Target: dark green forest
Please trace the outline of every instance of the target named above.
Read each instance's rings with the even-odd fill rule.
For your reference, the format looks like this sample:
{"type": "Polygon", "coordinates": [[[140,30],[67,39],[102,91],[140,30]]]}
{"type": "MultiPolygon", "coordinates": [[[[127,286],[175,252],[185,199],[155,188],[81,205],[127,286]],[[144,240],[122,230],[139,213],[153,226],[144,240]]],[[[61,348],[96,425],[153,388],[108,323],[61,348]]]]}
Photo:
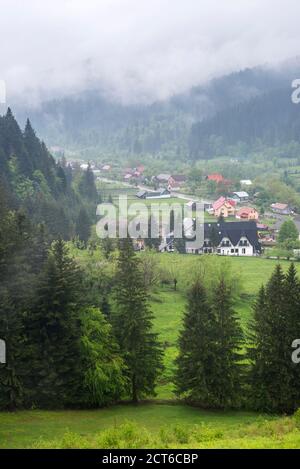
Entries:
{"type": "Polygon", "coordinates": [[[45,144],[36,135],[28,119],[23,132],[9,108],[6,115],[0,118],[0,184],[2,197],[1,202],[5,201],[8,208],[17,210],[26,214],[33,224],[43,224],[53,239],[59,236],[66,240],[82,233],[84,229],[88,229],[95,218],[96,206],[99,199],[95,185],[93,174],[88,167],[88,171],[73,170],[66,164],[65,160],[58,162],[51,156],[45,144]]]}
{"type": "Polygon", "coordinates": [[[218,113],[212,118],[196,124],[192,127],[189,139],[190,156],[195,159],[226,155],[226,152],[230,152],[230,147],[240,144],[243,156],[250,152],[263,147],[275,147],[280,148],[287,144],[291,144],[288,149],[283,150],[284,154],[279,156],[292,158],[299,154],[300,144],[300,107],[291,101],[291,88],[277,89],[249,101],[229,108],[218,113]]]}

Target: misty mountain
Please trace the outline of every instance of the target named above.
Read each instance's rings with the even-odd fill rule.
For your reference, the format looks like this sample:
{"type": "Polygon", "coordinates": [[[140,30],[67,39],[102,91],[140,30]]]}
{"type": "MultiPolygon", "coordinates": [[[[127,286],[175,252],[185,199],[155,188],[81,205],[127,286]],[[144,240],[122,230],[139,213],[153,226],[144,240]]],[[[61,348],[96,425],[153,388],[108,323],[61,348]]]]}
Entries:
{"type": "Polygon", "coordinates": [[[273,145],[279,135],[273,128],[275,124],[272,120],[273,112],[276,117],[276,126],[283,127],[279,139],[288,140],[294,136],[295,131],[290,129],[284,133],[297,110],[290,105],[290,96],[285,106],[286,96],[291,93],[291,83],[298,75],[300,60],[296,59],[281,64],[277,68],[265,66],[245,70],[212,80],[206,85],[193,88],[187,93],[174,96],[168,100],[147,105],[123,105],[108,99],[98,91],[92,90],[77,95],[42,103],[38,109],[15,106],[17,118],[23,121],[28,114],[34,126],[49,146],[57,145],[84,158],[115,156],[149,155],[171,159],[175,157],[185,159],[191,154],[194,158],[202,157],[206,151],[211,155],[215,150],[208,144],[211,136],[219,136],[224,144],[233,144],[240,141],[250,142],[254,137],[265,139],[273,145]],[[280,108],[281,104],[289,115],[285,117],[286,126],[281,126],[280,108]],[[264,115],[266,120],[265,131],[260,133],[260,125],[264,115]],[[230,130],[231,123],[237,122],[236,131],[230,130]],[[253,123],[248,126],[248,122],[252,118],[253,123]]]}

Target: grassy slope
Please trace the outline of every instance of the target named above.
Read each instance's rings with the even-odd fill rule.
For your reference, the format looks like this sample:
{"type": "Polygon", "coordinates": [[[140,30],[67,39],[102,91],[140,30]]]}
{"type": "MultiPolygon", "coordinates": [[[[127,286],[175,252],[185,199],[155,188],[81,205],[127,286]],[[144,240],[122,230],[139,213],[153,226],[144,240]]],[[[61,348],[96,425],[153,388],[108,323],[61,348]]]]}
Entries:
{"type": "Polygon", "coordinates": [[[284,418],[261,416],[257,414],[246,412],[220,412],[206,411],[179,405],[144,404],[139,406],[117,406],[107,409],[88,411],[29,411],[12,414],[0,413],[0,448],[22,448],[26,447],[51,448],[137,448],[141,447],[158,448],[284,448],[299,448],[300,442],[299,422],[294,417],[284,418]]]}
{"type": "MultiPolygon", "coordinates": [[[[158,397],[165,399],[174,397],[172,392],[173,386],[171,383],[172,372],[174,368],[173,362],[176,355],[176,343],[181,324],[182,315],[184,311],[186,302],[186,291],[190,281],[193,277],[193,272],[197,271],[198,265],[202,260],[203,256],[180,255],[174,254],[159,255],[160,263],[164,268],[177,272],[178,280],[177,292],[174,292],[172,285],[161,288],[152,300],[152,307],[155,317],[155,329],[160,335],[160,339],[164,345],[165,357],[165,365],[166,369],[157,389],[158,397]]],[[[236,300],[235,308],[240,317],[243,328],[246,329],[249,320],[251,316],[251,307],[260,286],[268,280],[277,262],[276,260],[271,260],[251,257],[247,258],[235,257],[237,258],[223,258],[215,256],[210,256],[217,269],[218,265],[224,264],[231,268],[232,272],[239,279],[241,286],[241,296],[236,300]]],[[[287,261],[281,261],[282,268],[286,270],[290,263],[287,261]]],[[[300,264],[296,264],[296,265],[300,273],[300,264]]]]}
{"type": "MultiPolygon", "coordinates": [[[[207,424],[217,432],[214,437],[199,436],[200,429],[193,438],[178,437],[176,428],[170,437],[169,446],[208,447],[300,447],[299,433],[291,419],[277,418],[269,424],[257,414],[241,412],[210,412],[179,405],[146,404],[138,407],[123,405],[108,409],[88,411],[63,411],[59,412],[33,411],[18,412],[14,414],[0,413],[0,447],[22,447],[32,445],[41,437],[51,443],[41,443],[42,446],[63,446],[80,447],[87,446],[100,447],[106,444],[102,438],[95,439],[97,434],[105,429],[116,428],[115,432],[119,431],[118,426],[127,420],[134,422],[139,426],[145,426],[152,436],[161,438],[159,428],[175,425],[207,424]],[[63,439],[63,435],[69,431],[77,435],[68,435],[63,439]]],[[[176,341],[186,300],[186,291],[193,274],[197,269],[202,256],[167,254],[158,256],[161,267],[177,272],[178,280],[178,291],[174,292],[171,285],[164,286],[153,296],[152,307],[155,317],[155,326],[165,347],[165,360],[166,368],[158,389],[158,398],[172,398],[171,378],[174,358],[176,354],[176,341]]],[[[228,266],[241,280],[242,297],[236,301],[236,307],[245,328],[251,313],[251,304],[258,289],[262,283],[267,281],[277,262],[258,258],[232,258],[226,260],[228,266]]],[[[135,444],[144,446],[164,447],[168,444],[160,439],[154,441],[145,436],[146,439],[135,444]]],[[[216,269],[225,260],[218,257],[212,257],[216,269]]],[[[125,429],[125,433],[132,432],[131,441],[138,431],[125,429]]],[[[284,270],[288,267],[289,262],[281,262],[284,270]]],[[[129,448],[130,444],[125,438],[124,446],[129,448]]],[[[113,436],[117,440],[124,437],[116,434],[113,436]]],[[[183,429],[181,433],[190,433],[183,429]]],[[[300,264],[296,265],[300,271],[300,264]]]]}
{"type": "Polygon", "coordinates": [[[31,445],[41,437],[46,440],[60,438],[68,431],[73,432],[83,437],[91,438],[97,432],[110,428],[116,428],[125,422],[130,421],[147,428],[150,432],[157,433],[163,426],[168,427],[176,425],[195,425],[208,424],[223,430],[231,430],[236,429],[241,425],[253,424],[262,420],[257,414],[242,412],[221,412],[205,411],[180,405],[145,404],[140,406],[123,405],[101,410],[81,411],[40,411],[36,410],[13,413],[0,413],[0,448],[17,448],[31,445]]]}

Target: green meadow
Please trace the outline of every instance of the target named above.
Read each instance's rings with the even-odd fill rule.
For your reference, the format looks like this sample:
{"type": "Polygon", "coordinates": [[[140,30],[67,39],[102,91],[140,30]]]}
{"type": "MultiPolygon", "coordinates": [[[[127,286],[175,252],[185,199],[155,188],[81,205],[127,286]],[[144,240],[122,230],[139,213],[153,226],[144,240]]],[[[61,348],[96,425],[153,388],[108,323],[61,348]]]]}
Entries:
{"type": "MultiPolygon", "coordinates": [[[[151,296],[151,304],[155,319],[155,329],[159,333],[165,354],[165,369],[158,385],[156,399],[136,406],[125,404],[98,410],[41,411],[35,410],[10,413],[0,412],[0,448],[7,448],[91,448],[136,448],[140,447],[167,448],[296,448],[300,447],[300,419],[296,417],[265,416],[253,412],[233,411],[229,412],[205,410],[186,406],[176,401],[173,391],[172,376],[177,349],[176,344],[186,303],[186,294],[193,279],[200,274],[210,286],[215,275],[222,271],[231,278],[235,290],[235,307],[245,330],[251,315],[251,307],[260,286],[268,280],[278,261],[260,258],[226,258],[214,256],[167,254],[154,254],[161,276],[161,282],[154,290],[151,296]],[[177,280],[176,292],[172,280],[175,276],[177,280]]],[[[289,267],[289,261],[280,261],[284,271],[289,267]]],[[[81,262],[85,261],[85,254],[81,252],[78,258],[81,262]]],[[[299,271],[300,264],[296,264],[299,271]]]]}

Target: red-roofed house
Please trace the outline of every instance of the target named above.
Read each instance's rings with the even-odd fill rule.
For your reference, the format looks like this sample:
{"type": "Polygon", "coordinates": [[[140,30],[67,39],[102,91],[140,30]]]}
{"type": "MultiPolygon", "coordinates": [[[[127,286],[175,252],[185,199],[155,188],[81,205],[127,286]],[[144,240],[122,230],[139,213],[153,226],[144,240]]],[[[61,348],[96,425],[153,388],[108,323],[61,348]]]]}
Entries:
{"type": "Polygon", "coordinates": [[[216,217],[220,217],[221,215],[225,218],[236,215],[235,214],[235,210],[236,202],[230,199],[226,199],[226,198],[222,196],[218,200],[214,202],[212,207],[213,209],[214,214],[216,217]]]}
{"type": "Polygon", "coordinates": [[[271,203],[271,208],[274,213],[277,213],[283,215],[289,215],[293,212],[292,211],[288,205],[289,204],[283,203],[273,203],[272,205],[271,203]]]}
{"type": "Polygon", "coordinates": [[[217,173],[213,173],[209,175],[205,178],[208,180],[215,181],[217,183],[223,182],[224,181],[224,177],[221,174],[217,173]]]}
{"type": "Polygon", "coordinates": [[[255,208],[249,207],[241,207],[236,214],[236,218],[238,219],[247,220],[258,220],[259,215],[257,210],[255,208]]]}

